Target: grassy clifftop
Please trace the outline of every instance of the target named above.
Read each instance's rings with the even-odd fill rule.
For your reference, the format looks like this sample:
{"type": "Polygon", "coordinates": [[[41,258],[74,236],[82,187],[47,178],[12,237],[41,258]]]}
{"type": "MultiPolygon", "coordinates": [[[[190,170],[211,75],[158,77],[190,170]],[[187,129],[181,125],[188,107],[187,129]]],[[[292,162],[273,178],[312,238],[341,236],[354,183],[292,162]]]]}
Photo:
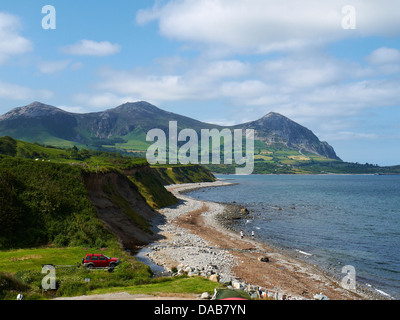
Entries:
{"type": "Polygon", "coordinates": [[[213,174],[209,170],[202,166],[198,165],[174,166],[159,165],[152,167],[155,174],[158,180],[165,185],[176,184],[188,183],[207,182],[212,182],[216,180],[213,174]]]}

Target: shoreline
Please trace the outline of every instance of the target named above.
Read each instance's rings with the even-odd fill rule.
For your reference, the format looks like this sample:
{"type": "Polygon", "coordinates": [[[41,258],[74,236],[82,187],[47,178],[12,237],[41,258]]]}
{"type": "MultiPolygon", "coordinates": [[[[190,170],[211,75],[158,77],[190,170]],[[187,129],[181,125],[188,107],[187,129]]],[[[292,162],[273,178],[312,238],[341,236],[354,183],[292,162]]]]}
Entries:
{"type": "Polygon", "coordinates": [[[218,180],[214,182],[196,183],[166,186],[179,200],[178,204],[158,210],[166,222],[157,226],[158,232],[163,238],[145,247],[148,252],[146,256],[155,264],[161,266],[172,273],[206,277],[224,284],[229,284],[236,288],[244,288],[250,286],[263,289],[269,298],[276,299],[314,300],[314,296],[322,294],[333,300],[372,300],[381,298],[366,290],[349,291],[341,287],[340,282],[325,271],[299,258],[293,256],[271,245],[259,242],[248,237],[241,238],[237,231],[232,230],[229,226],[232,222],[232,217],[240,218],[240,211],[242,207],[236,204],[226,204],[197,200],[189,197],[185,194],[198,188],[225,186],[235,184],[226,180],[218,180]]]}

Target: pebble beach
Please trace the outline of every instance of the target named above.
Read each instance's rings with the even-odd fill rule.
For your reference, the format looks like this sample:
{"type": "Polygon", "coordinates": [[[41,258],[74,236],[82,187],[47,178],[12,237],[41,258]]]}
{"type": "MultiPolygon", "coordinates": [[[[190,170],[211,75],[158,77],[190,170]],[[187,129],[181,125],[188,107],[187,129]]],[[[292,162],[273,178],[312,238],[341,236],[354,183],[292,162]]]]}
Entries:
{"type": "Polygon", "coordinates": [[[315,300],[318,296],[334,300],[363,300],[376,299],[363,290],[350,291],[343,288],[337,280],[315,266],[280,251],[276,248],[266,244],[255,241],[250,235],[245,235],[242,239],[239,233],[231,228],[231,219],[240,219],[243,209],[238,206],[197,200],[191,198],[185,194],[192,190],[205,187],[218,187],[232,184],[228,181],[219,180],[212,182],[172,185],[165,187],[179,199],[178,204],[159,210],[164,219],[162,223],[157,225],[157,229],[160,239],[146,247],[147,257],[155,264],[162,267],[172,275],[188,274],[190,276],[201,276],[233,288],[246,290],[256,298],[262,298],[278,300],[315,300]]]}

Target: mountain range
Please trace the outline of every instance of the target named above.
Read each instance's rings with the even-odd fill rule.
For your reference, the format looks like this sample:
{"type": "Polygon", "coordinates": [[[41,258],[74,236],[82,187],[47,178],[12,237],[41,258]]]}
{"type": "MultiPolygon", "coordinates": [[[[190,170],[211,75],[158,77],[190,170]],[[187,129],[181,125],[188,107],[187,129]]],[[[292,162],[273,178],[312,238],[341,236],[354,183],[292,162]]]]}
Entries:
{"type": "Polygon", "coordinates": [[[314,156],[340,161],[333,148],[326,142],[322,142],[312,131],[280,114],[272,112],[257,120],[238,125],[225,127],[203,122],[177,114],[165,111],[147,102],[142,102],[127,103],[105,111],[81,114],[68,112],[56,107],[37,102],[32,103],[26,106],[15,108],[0,117],[0,136],[10,136],[16,139],[61,147],[77,147],[143,154],[152,143],[146,142],[146,135],[149,130],[158,128],[168,133],[169,121],[177,121],[178,129],[190,128],[200,132],[201,129],[255,129],[255,147],[260,160],[267,160],[278,150],[288,151],[292,158],[309,160],[314,156]]]}

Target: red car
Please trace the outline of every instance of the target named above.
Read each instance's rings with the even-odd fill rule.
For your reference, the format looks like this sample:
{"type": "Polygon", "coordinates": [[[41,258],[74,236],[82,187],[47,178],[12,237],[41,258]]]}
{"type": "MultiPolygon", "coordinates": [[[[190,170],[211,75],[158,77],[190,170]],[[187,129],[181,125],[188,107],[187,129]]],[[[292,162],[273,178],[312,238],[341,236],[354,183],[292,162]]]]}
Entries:
{"type": "Polygon", "coordinates": [[[103,254],[87,254],[85,258],[82,259],[82,263],[84,267],[90,268],[107,267],[113,268],[117,266],[120,262],[121,261],[117,258],[111,258],[103,254]]]}

